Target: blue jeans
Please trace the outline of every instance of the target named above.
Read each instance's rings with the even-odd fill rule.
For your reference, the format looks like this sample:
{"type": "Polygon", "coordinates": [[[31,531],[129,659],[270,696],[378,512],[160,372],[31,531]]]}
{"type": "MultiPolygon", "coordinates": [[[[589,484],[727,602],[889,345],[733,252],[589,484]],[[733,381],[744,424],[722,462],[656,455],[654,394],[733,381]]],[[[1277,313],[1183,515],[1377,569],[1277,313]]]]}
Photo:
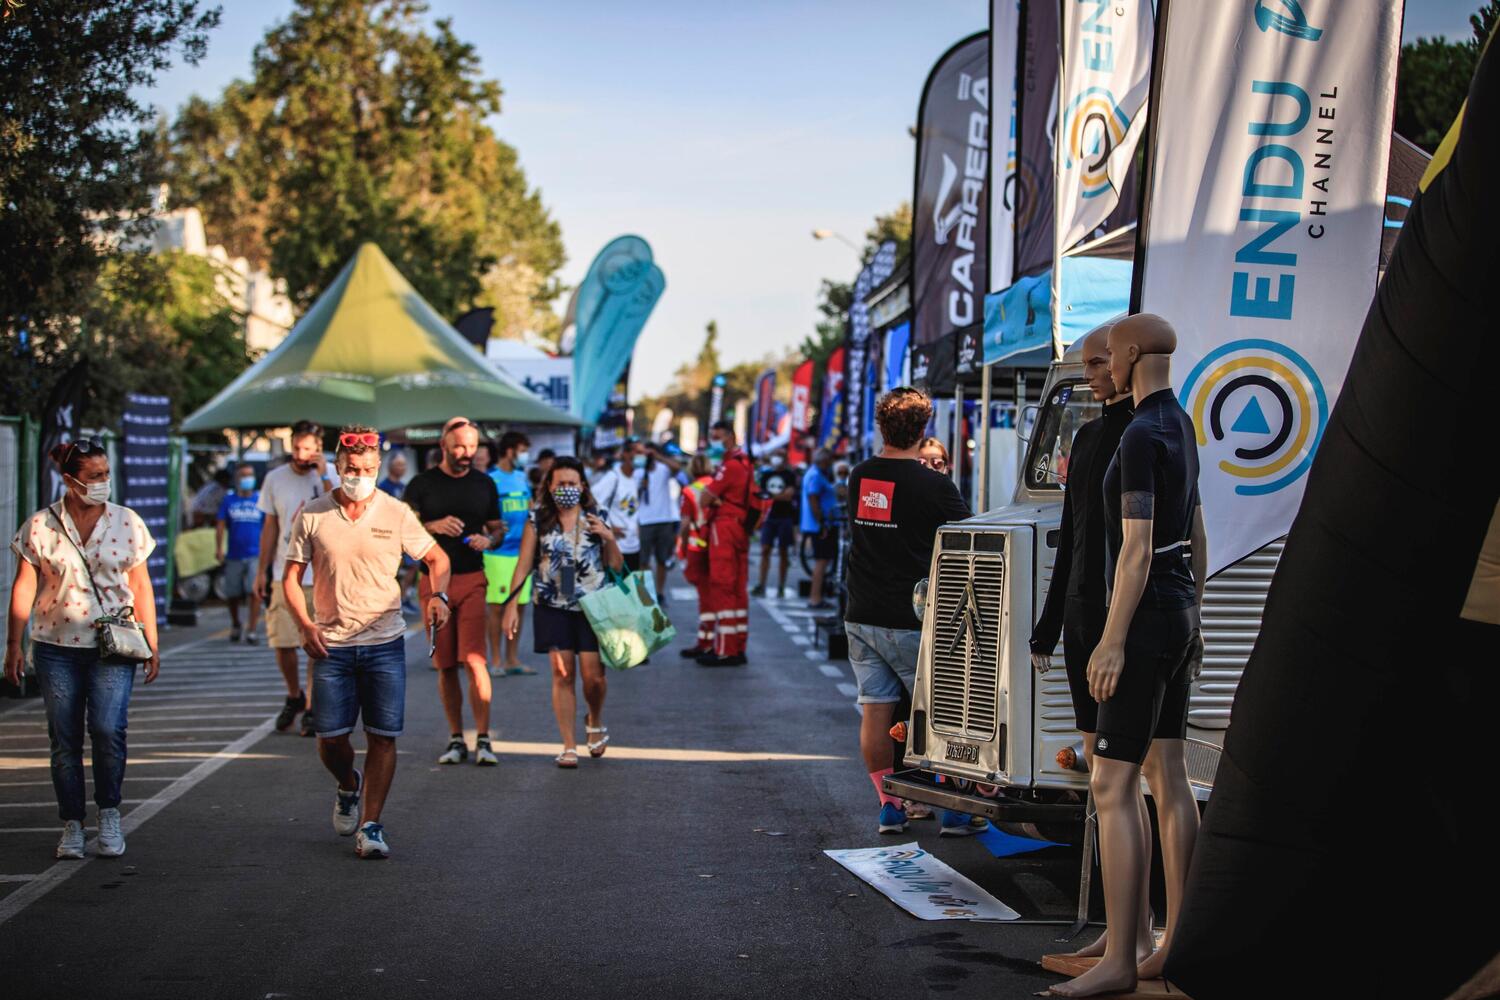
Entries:
{"type": "Polygon", "coordinates": [[[316,661],[313,670],[314,680],[313,712],[316,734],[319,738],[334,738],[351,733],[362,714],[365,732],[393,738],[401,736],[404,725],[404,708],[406,673],[404,635],[382,643],[368,645],[328,646],[328,659],[316,661]]]}
{"type": "Polygon", "coordinates": [[[913,691],[922,632],[918,629],[894,629],[845,621],[850,666],[856,678],[858,693],[857,704],[896,704],[913,691]]]}
{"type": "Polygon", "coordinates": [[[126,760],[127,711],[135,674],[135,665],[101,664],[96,647],[72,648],[39,641],[33,643],[33,659],[45,704],[51,753],[50,769],[61,820],[85,820],[85,788],[83,768],[83,737],[86,726],[92,746],[95,802],[100,809],[119,807],[126,760]]]}

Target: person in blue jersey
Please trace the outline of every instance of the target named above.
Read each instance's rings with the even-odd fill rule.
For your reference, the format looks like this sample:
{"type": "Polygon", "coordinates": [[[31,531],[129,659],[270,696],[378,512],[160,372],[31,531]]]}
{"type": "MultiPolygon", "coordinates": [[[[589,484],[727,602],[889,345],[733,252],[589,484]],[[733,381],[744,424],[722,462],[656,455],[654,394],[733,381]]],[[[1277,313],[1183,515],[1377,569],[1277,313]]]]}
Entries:
{"type": "Polygon", "coordinates": [[[230,642],[257,643],[257,628],[260,606],[254,597],[263,514],[259,509],[255,470],[250,464],[242,463],[236,468],[232,484],[234,488],[221,502],[216,513],[216,560],[222,564],[220,575],[222,593],[231,617],[230,642]],[[248,626],[242,630],[240,607],[248,599],[248,626]]]}
{"type": "MultiPolygon", "coordinates": [[[[485,553],[487,628],[492,676],[535,675],[536,671],[520,661],[520,624],[514,637],[503,636],[501,626],[504,604],[510,596],[510,586],[520,551],[522,538],[532,504],[533,494],[527,468],[530,442],[526,434],[510,430],[499,439],[497,461],[488,473],[498,490],[503,537],[499,545],[485,553]]],[[[528,605],[531,599],[532,580],[527,576],[516,599],[517,605],[528,605]]]]}

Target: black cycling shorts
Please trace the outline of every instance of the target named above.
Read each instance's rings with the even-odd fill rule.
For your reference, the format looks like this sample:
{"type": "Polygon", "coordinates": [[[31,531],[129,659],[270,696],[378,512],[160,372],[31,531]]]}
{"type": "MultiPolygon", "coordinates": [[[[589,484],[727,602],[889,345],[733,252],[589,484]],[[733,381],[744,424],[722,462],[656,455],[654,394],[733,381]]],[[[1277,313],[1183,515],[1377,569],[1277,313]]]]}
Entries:
{"type": "Polygon", "coordinates": [[[829,528],[826,533],[812,534],[812,559],[817,560],[832,560],[837,558],[839,542],[839,532],[837,528],[829,528]]]}
{"type": "Polygon", "coordinates": [[[1063,625],[1063,652],[1067,678],[1077,727],[1080,732],[1091,734],[1097,732],[1099,706],[1090,693],[1087,677],[1089,659],[1102,637],[1108,608],[1101,602],[1069,598],[1065,602],[1063,625]]]}
{"type": "Polygon", "coordinates": [[[1185,739],[1191,680],[1189,664],[1197,643],[1196,615],[1193,608],[1166,610],[1142,607],[1136,610],[1125,646],[1125,663],[1114,694],[1099,706],[1094,749],[1097,756],[1139,764],[1143,762],[1153,739],[1185,739]]]}

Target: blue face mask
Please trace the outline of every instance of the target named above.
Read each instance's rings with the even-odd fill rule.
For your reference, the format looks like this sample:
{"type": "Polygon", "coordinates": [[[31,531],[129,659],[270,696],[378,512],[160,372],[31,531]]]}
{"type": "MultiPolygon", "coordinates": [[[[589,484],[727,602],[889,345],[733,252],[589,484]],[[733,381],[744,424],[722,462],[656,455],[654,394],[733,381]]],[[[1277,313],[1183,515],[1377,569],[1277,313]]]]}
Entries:
{"type": "Polygon", "coordinates": [[[724,444],[719,441],[713,441],[708,450],[708,457],[713,461],[722,461],[726,451],[724,444]]]}
{"type": "Polygon", "coordinates": [[[522,451],[515,454],[513,461],[516,469],[525,469],[529,460],[529,453],[522,451]]]}
{"type": "Polygon", "coordinates": [[[239,479],[238,483],[238,487],[241,491],[250,492],[254,491],[256,484],[255,476],[247,476],[239,479]]]}

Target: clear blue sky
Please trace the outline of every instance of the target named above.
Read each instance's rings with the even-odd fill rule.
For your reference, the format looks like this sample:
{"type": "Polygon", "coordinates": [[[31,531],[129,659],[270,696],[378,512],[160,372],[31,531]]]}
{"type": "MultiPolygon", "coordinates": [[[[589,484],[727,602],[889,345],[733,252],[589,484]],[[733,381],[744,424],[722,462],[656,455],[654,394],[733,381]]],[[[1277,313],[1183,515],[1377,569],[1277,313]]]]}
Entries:
{"type": "MultiPolygon", "coordinates": [[[[574,285],[604,242],[621,233],[635,232],[652,243],[668,286],[637,348],[631,395],[658,391],[701,344],[704,323],[717,318],[726,361],[746,361],[797,343],[812,327],[820,278],[852,279],[858,261],[842,242],[812,240],[811,229],[830,228],[859,243],[873,216],[911,197],[913,148],[907,133],[926,71],[949,44],[987,25],[986,0],[813,0],[735,4],[655,0],[626,4],[589,0],[560,3],[435,0],[431,13],[453,19],[457,34],[478,46],[485,74],[498,79],[505,91],[502,112],[491,122],[500,136],[517,147],[524,166],[563,229],[569,260],[562,278],[574,285]]],[[[223,18],[204,63],[164,73],[149,99],[171,112],[191,94],[214,95],[231,79],[248,75],[251,52],[267,28],[293,9],[290,0],[223,0],[223,18]]],[[[1407,0],[1404,35],[1465,36],[1477,0],[1407,0]]]]}

